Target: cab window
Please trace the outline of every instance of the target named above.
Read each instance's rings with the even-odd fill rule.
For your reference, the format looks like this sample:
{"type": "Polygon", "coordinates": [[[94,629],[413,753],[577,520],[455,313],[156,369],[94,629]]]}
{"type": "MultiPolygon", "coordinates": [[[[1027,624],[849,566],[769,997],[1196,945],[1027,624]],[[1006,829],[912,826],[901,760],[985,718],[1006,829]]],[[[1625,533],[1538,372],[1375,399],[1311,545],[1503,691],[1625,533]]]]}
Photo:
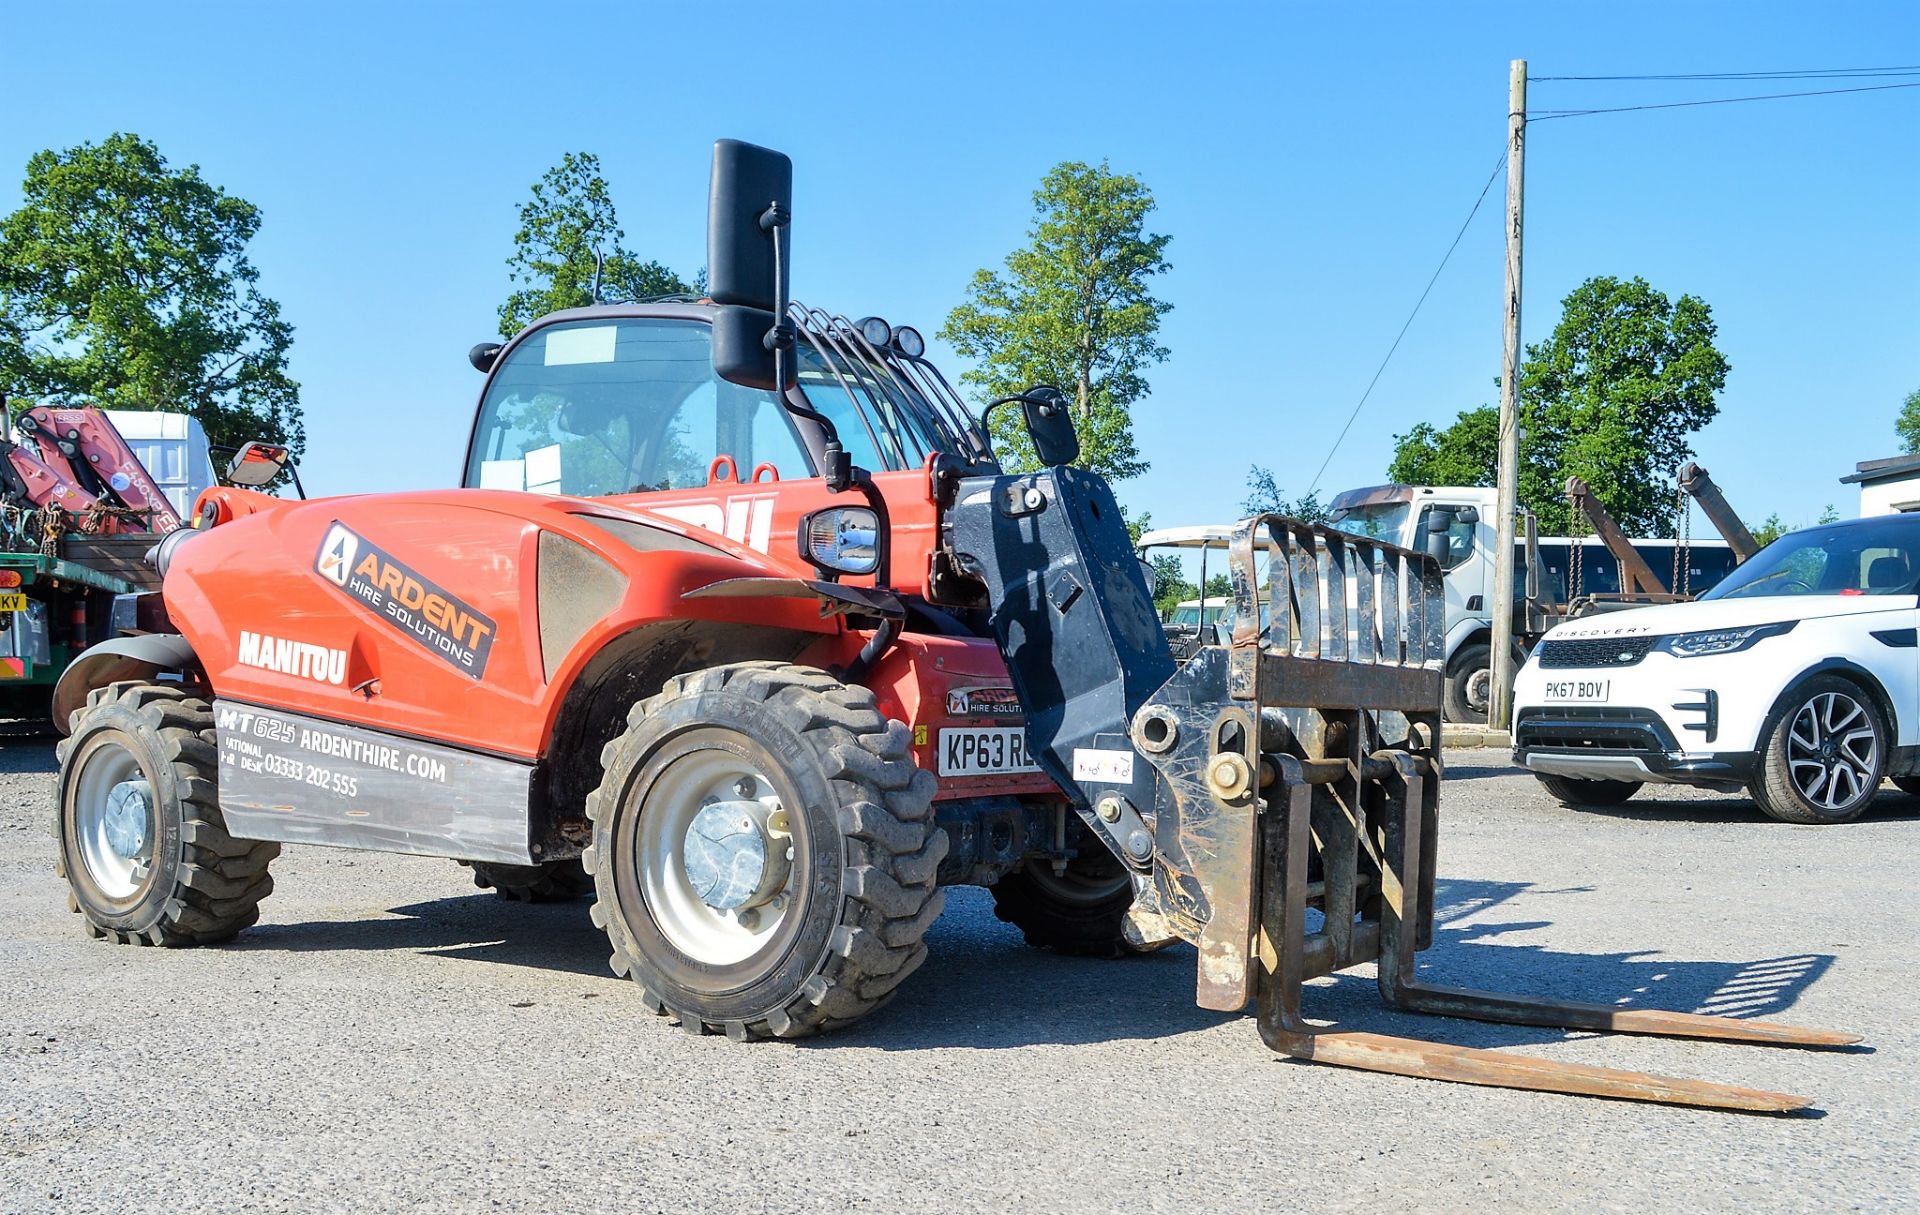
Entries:
{"type": "MultiPolygon", "coordinates": [[[[1459,521],[1457,514],[1449,513],[1448,518],[1446,558],[1442,562],[1444,570],[1452,570],[1470,558],[1474,549],[1476,525],[1459,521]]],[[[1436,508],[1429,505],[1421,511],[1416,533],[1419,543],[1425,546],[1428,522],[1436,508]]]]}
{"type": "Polygon", "coordinates": [[[814,475],[789,415],[770,394],[721,381],[712,371],[709,328],[701,322],[666,318],[605,318],[557,323],[532,334],[505,356],[483,399],[465,479],[467,486],[595,496],[703,486],[716,456],[729,455],[744,478],[758,465],[771,464],[783,479],[814,475]]]}

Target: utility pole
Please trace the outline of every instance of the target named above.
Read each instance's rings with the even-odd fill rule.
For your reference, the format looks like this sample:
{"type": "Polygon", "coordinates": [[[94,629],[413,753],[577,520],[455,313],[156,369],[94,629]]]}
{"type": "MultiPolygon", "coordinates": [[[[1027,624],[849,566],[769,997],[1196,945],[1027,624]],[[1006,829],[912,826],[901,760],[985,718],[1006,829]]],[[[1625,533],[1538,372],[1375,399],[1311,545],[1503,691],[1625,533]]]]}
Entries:
{"type": "Polygon", "coordinates": [[[1514,677],[1512,591],[1514,584],[1514,559],[1518,453],[1517,396],[1520,354],[1527,63],[1521,58],[1510,62],[1510,93],[1508,127],[1503,359],[1499,415],[1495,575],[1492,603],[1492,676],[1488,699],[1488,726],[1505,729],[1511,725],[1511,688],[1514,677]]]}

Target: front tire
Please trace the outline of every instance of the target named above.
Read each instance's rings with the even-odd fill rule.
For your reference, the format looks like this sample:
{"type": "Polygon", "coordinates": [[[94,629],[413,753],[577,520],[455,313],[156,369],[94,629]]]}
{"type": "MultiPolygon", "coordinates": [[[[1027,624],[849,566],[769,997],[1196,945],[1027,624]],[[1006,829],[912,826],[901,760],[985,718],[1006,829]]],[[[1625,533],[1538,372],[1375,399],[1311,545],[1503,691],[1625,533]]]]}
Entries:
{"type": "Polygon", "coordinates": [[[84,708],[73,714],[71,736],[57,747],[57,872],[70,883],[70,908],[82,915],[87,934],[125,944],[187,946],[225,941],[258,920],[258,903],[273,889],[267,866],[280,850],[278,843],[241,840],[228,835],[217,801],[218,750],[211,705],[180,686],[125,682],[92,691],[84,708]]]}
{"type": "Polygon", "coordinates": [[[846,1025],[881,1006],[927,955],[922,939],[944,905],[936,874],[948,842],[932,816],[935,777],[913,765],[908,727],[881,714],[870,689],[848,686],[819,669],[774,662],[747,662],[682,674],[629,712],[627,729],[602,751],[603,781],[587,802],[594,838],[582,859],[597,888],[593,919],[609,934],[612,970],[634,979],[647,1006],[695,1033],[723,1032],[736,1039],[803,1036],[846,1025]]]}
{"type": "Polygon", "coordinates": [[[1886,765],[1889,731],[1873,698],[1851,681],[1832,676],[1819,676],[1797,687],[1775,719],[1763,744],[1759,772],[1748,790],[1763,812],[1779,821],[1800,824],[1838,824],[1858,818],[1876,795],[1886,765]]]}
{"type": "Polygon", "coordinates": [[[1643,787],[1643,782],[1601,779],[1584,779],[1550,775],[1539,775],[1538,780],[1550,795],[1568,807],[1612,806],[1624,803],[1643,787]]]}
{"type": "Polygon", "coordinates": [[[1028,945],[1070,955],[1115,958],[1136,950],[1125,935],[1125,918],[1134,901],[1133,883],[1126,869],[1089,833],[1083,833],[1081,853],[1068,862],[1063,873],[1056,874],[1049,860],[1032,858],[1018,871],[1004,876],[990,888],[997,918],[1019,929],[1028,945]]]}

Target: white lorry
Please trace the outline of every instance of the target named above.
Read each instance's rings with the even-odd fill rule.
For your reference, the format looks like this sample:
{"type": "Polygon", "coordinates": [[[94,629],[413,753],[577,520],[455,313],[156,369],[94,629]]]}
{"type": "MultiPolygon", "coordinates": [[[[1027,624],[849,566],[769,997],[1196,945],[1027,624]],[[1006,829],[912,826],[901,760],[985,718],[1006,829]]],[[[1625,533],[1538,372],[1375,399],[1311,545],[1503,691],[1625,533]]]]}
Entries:
{"type": "MultiPolygon", "coordinates": [[[[1331,523],[1342,530],[1425,552],[1430,524],[1446,533],[1445,577],[1447,667],[1445,709],[1447,721],[1485,721],[1490,685],[1493,610],[1502,604],[1515,613],[1516,669],[1536,638],[1525,622],[1525,559],[1516,541],[1515,584],[1503,596],[1494,587],[1496,492],[1487,487],[1379,485],[1341,492],[1330,502],[1331,523]]],[[[1579,595],[1610,594],[1622,590],[1619,565],[1596,538],[1542,537],[1539,541],[1539,602],[1563,606],[1579,595]]],[[[1681,579],[1685,590],[1697,594],[1710,588],[1734,568],[1736,557],[1724,540],[1696,540],[1684,545],[1671,539],[1633,539],[1632,546],[1663,580],[1671,581],[1678,553],[1687,556],[1681,579]]]]}

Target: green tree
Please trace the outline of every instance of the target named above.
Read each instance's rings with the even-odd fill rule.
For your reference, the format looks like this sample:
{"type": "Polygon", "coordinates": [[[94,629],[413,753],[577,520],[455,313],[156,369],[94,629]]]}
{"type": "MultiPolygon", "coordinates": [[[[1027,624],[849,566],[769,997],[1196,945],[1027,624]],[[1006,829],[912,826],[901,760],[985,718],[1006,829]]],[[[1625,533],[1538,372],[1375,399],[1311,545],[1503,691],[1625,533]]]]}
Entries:
{"type": "MultiPolygon", "coordinates": [[[[1145,223],[1155,204],[1150,189],[1136,177],[1075,161],[1053,167],[1032,197],[1035,217],[1028,245],[1007,256],[1004,273],[982,268],[969,282],[965,301],[950,313],[940,334],[964,357],[979,361],[961,379],[986,399],[1012,394],[1035,384],[1056,384],[1072,395],[1081,448],[1078,464],[1117,482],[1146,472],[1149,465],[1137,451],[1131,425],[1131,409],[1150,392],[1144,372],[1169,354],[1157,340],[1161,319],[1172,307],[1150,294],[1150,279],[1170,268],[1163,255],[1171,237],[1147,233],[1145,223]]],[[[1031,446],[1012,409],[1002,409],[994,418],[994,440],[1003,464],[1015,471],[1037,467],[1031,446]]]]}
{"type": "MultiPolygon", "coordinates": [[[[1564,532],[1571,522],[1563,485],[1570,475],[1581,475],[1628,534],[1672,536],[1675,525],[1673,477],[1678,466],[1693,455],[1688,437],[1715,417],[1730,364],[1714,344],[1716,326],[1708,304],[1688,294],[1672,300],[1643,280],[1602,276],[1586,280],[1563,300],[1563,316],[1547,341],[1528,346],[1518,388],[1522,443],[1519,473],[1519,498],[1539,515],[1544,531],[1564,532]]],[[[1497,451],[1497,410],[1485,407],[1466,411],[1444,431],[1422,423],[1398,437],[1390,472],[1394,480],[1412,483],[1493,485],[1497,451]]]]}
{"type": "Polygon", "coordinates": [[[1327,506],[1314,489],[1296,499],[1289,499],[1281,491],[1272,470],[1254,464],[1250,469],[1247,479],[1248,494],[1241,504],[1243,515],[1272,513],[1288,516],[1308,522],[1327,522],[1331,516],[1327,506]]]}
{"type": "Polygon", "coordinates": [[[99,143],[37,153],[27,163],[23,206],[0,221],[0,389],[15,397],[55,404],[93,404],[116,409],[182,411],[198,417],[214,444],[263,439],[305,448],[298,384],[286,372],[292,332],[276,302],[262,293],[246,249],[262,223],[257,207],[204,180],[197,165],[173,171],[153,143],[118,132],[99,143]]]}
{"type": "Polygon", "coordinates": [[[701,282],[690,283],[657,261],[643,259],[622,245],[624,235],[596,154],[568,153],[532,187],[530,198],[521,205],[509,268],[515,288],[499,309],[501,334],[511,336],[540,316],[562,309],[592,304],[597,271],[601,299],[621,301],[697,290],[701,282]]]}
{"type": "Polygon", "coordinates": [[[1748,528],[1756,542],[1762,546],[1769,544],[1791,529],[1783,520],[1778,512],[1772,512],[1759,526],[1748,528]]]}
{"type": "Polygon", "coordinates": [[[1149,560],[1155,575],[1155,607],[1163,621],[1168,618],[1180,602],[1197,597],[1198,588],[1186,579],[1183,565],[1177,554],[1161,553],[1151,556],[1149,560]]]}
{"type": "Polygon", "coordinates": [[[1901,441],[1903,453],[1920,453],[1920,387],[1906,395],[1895,425],[1895,430],[1901,441]]]}
{"type": "Polygon", "coordinates": [[[1492,486],[1495,482],[1498,454],[1498,409],[1484,406],[1461,412],[1454,424],[1443,430],[1421,421],[1404,434],[1395,435],[1395,452],[1387,473],[1390,480],[1398,484],[1437,486],[1492,486]]]}

